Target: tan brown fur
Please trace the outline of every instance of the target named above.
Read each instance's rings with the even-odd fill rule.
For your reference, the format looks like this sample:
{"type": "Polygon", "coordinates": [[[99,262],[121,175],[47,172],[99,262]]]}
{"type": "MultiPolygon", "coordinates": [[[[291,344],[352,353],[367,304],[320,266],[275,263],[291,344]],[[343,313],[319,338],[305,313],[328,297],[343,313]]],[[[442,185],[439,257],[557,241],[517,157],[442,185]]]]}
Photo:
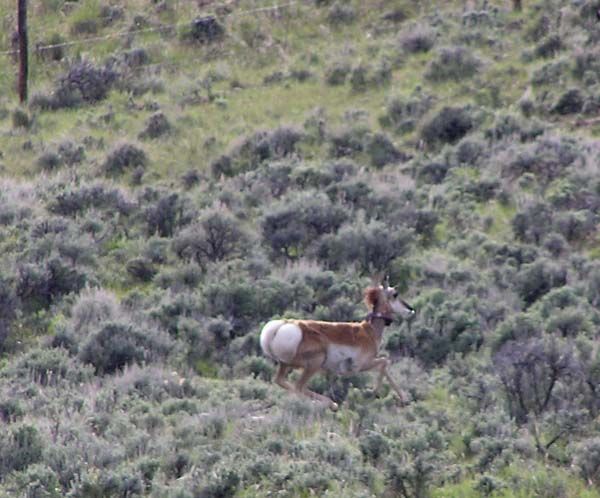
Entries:
{"type": "Polygon", "coordinates": [[[327,404],[333,409],[337,409],[337,404],[327,397],[307,389],[306,385],[312,376],[321,370],[325,370],[340,374],[376,369],[379,373],[376,389],[380,387],[382,379],[385,376],[401,399],[405,401],[405,395],[388,374],[389,359],[377,356],[382,338],[384,326],[391,321],[391,317],[394,313],[407,311],[414,313],[411,307],[399,298],[397,292],[391,287],[373,286],[365,289],[365,302],[371,313],[369,318],[361,322],[330,322],[310,320],[280,320],[267,323],[261,333],[261,346],[267,355],[278,361],[279,367],[275,381],[278,385],[327,404]],[[290,371],[296,368],[304,369],[299,379],[294,386],[285,379],[290,371]],[[275,357],[271,345],[276,340],[280,351],[286,351],[285,356],[275,357]],[[277,336],[280,330],[283,335],[277,336]]]}

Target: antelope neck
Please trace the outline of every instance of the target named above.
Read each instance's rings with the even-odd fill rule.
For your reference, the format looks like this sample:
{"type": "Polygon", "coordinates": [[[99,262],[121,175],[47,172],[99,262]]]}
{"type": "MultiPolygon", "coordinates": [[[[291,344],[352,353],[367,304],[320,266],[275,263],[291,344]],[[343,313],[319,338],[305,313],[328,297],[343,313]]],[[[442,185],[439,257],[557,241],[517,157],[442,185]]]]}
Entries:
{"type": "Polygon", "coordinates": [[[372,324],[373,326],[373,321],[376,319],[380,319],[384,320],[385,324],[385,326],[389,326],[392,322],[393,318],[380,312],[369,312],[366,317],[366,321],[372,324]]]}

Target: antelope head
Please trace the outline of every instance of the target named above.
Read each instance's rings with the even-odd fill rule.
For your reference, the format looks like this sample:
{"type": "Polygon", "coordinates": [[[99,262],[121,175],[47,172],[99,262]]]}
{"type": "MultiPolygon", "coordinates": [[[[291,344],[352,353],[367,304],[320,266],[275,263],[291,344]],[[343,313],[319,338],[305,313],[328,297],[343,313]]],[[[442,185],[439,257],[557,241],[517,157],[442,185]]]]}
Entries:
{"type": "Polygon", "coordinates": [[[399,296],[398,291],[387,282],[377,286],[372,286],[367,289],[365,295],[365,300],[370,312],[369,316],[385,318],[387,324],[391,323],[393,315],[397,314],[405,318],[415,314],[415,309],[399,296]]]}

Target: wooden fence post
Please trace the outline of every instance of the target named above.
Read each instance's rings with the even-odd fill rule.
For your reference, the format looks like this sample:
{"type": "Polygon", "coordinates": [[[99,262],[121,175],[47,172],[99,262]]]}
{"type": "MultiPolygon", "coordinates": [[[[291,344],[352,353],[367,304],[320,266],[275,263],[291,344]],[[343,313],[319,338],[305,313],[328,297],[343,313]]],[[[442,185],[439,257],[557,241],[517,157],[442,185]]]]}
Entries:
{"type": "Polygon", "coordinates": [[[28,71],[28,50],[27,27],[27,0],[18,0],[18,36],[19,58],[19,66],[18,89],[20,103],[27,101],[28,71]]]}

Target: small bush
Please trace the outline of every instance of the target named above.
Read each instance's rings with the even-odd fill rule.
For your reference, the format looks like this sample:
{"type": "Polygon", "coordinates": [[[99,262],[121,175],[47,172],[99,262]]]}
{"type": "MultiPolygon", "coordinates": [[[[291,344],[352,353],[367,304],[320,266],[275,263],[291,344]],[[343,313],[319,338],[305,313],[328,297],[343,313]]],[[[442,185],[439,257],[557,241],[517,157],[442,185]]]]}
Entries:
{"type": "Polygon", "coordinates": [[[23,263],[19,265],[16,283],[16,294],[21,300],[26,310],[33,311],[38,311],[51,305],[63,296],[72,292],[77,292],[83,288],[88,277],[56,256],[42,264],[23,263]]]}
{"type": "Polygon", "coordinates": [[[398,97],[392,97],[386,101],[386,112],[379,120],[382,126],[391,128],[398,133],[407,133],[412,131],[415,127],[418,120],[427,113],[433,104],[433,98],[428,95],[417,94],[407,99],[403,99],[398,97]]]}
{"type": "Polygon", "coordinates": [[[21,425],[12,429],[9,433],[4,436],[0,449],[0,474],[4,476],[13,471],[21,471],[27,469],[30,465],[41,462],[44,448],[44,442],[36,427],[29,425],[21,425]]]}
{"type": "Polygon", "coordinates": [[[336,26],[350,24],[354,22],[356,18],[356,13],[354,9],[351,5],[345,4],[337,0],[329,9],[327,16],[327,20],[331,25],[336,26]]]}
{"type": "Polygon", "coordinates": [[[451,80],[460,81],[473,76],[478,72],[482,62],[466,48],[458,46],[456,47],[442,48],[439,51],[436,59],[431,62],[424,76],[431,81],[440,82],[451,80]]]}
{"type": "Polygon", "coordinates": [[[27,129],[31,128],[32,124],[33,124],[33,120],[29,113],[21,109],[15,109],[12,113],[12,124],[13,128],[20,128],[27,129]]]}
{"type": "Polygon", "coordinates": [[[526,306],[529,306],[553,288],[562,286],[566,284],[566,270],[562,267],[540,259],[533,263],[524,265],[517,275],[517,290],[520,296],[523,300],[526,306]]]}
{"type": "Polygon", "coordinates": [[[375,133],[369,140],[366,145],[366,152],[370,158],[371,163],[375,168],[380,168],[388,164],[407,160],[407,156],[400,152],[386,135],[379,133],[375,133]]]}
{"type": "Polygon", "coordinates": [[[145,362],[157,357],[163,357],[168,353],[170,346],[168,341],[160,333],[150,330],[144,330],[133,325],[117,322],[109,323],[104,325],[85,342],[80,350],[79,357],[83,362],[91,364],[99,375],[109,374],[121,369],[126,365],[145,362]]]}
{"type": "Polygon", "coordinates": [[[560,60],[546,64],[534,72],[531,79],[532,84],[537,86],[548,85],[553,85],[559,83],[562,78],[568,73],[569,67],[569,63],[565,60],[560,60]]]}
{"type": "Polygon", "coordinates": [[[417,25],[408,31],[401,34],[399,40],[401,48],[408,53],[425,53],[432,49],[435,43],[435,33],[429,26],[423,25],[417,25]]]}
{"type": "Polygon", "coordinates": [[[205,265],[209,261],[215,262],[240,254],[242,249],[247,243],[248,237],[241,227],[237,219],[230,213],[221,209],[212,209],[202,214],[198,222],[184,229],[178,234],[173,242],[173,249],[179,257],[194,261],[201,265],[205,265]]]}
{"type": "Polygon", "coordinates": [[[574,114],[581,112],[585,99],[581,91],[577,88],[573,88],[562,94],[552,109],[553,112],[563,115],[574,114]]]}
{"type": "Polygon", "coordinates": [[[573,466],[579,473],[582,479],[589,483],[597,484],[600,480],[600,437],[592,437],[572,445],[573,462],[573,466]]]}
{"type": "Polygon", "coordinates": [[[142,282],[150,282],[156,274],[157,270],[154,266],[151,261],[146,258],[140,257],[129,260],[126,264],[126,271],[133,277],[138,280],[142,282]]]}
{"type": "Polygon", "coordinates": [[[117,78],[117,73],[111,69],[103,67],[96,67],[90,62],[85,60],[74,64],[69,68],[68,72],[59,78],[50,102],[52,109],[68,108],[77,106],[83,103],[93,104],[106,98],[110,89],[117,78]]]}
{"type": "Polygon", "coordinates": [[[149,206],[144,209],[144,213],[146,222],[146,231],[149,236],[156,234],[161,237],[172,237],[178,228],[190,222],[189,215],[185,210],[185,200],[178,193],[169,191],[163,192],[148,192],[150,199],[149,206]]]}
{"type": "Polygon", "coordinates": [[[554,57],[563,47],[560,37],[556,35],[553,35],[542,41],[535,49],[535,54],[537,57],[541,57],[545,58],[554,57]]]}
{"type": "Polygon", "coordinates": [[[269,132],[261,131],[243,139],[240,143],[234,145],[228,154],[219,158],[210,165],[214,176],[224,175],[230,176],[256,169],[260,164],[269,159],[274,160],[286,157],[296,153],[298,144],[304,137],[303,133],[295,128],[286,126],[282,126],[269,132]]]}
{"type": "Polygon", "coordinates": [[[169,133],[171,130],[171,125],[167,118],[161,111],[155,113],[147,120],[145,128],[139,135],[139,139],[154,139],[169,133]]]}
{"type": "Polygon", "coordinates": [[[116,176],[122,175],[126,169],[133,169],[137,167],[146,167],[148,160],[146,154],[142,149],[135,145],[127,142],[122,142],[117,144],[116,144],[107,156],[103,164],[103,170],[107,175],[116,176]]]}
{"type": "Polygon", "coordinates": [[[114,188],[109,188],[100,183],[96,184],[91,184],[80,187],[63,186],[48,203],[47,208],[50,212],[58,215],[75,217],[91,208],[116,210],[119,214],[124,216],[128,215],[133,211],[134,207],[133,203],[124,196],[122,190],[114,188]]]}
{"type": "Polygon", "coordinates": [[[346,213],[342,208],[333,204],[328,197],[323,194],[319,195],[308,191],[289,200],[288,199],[270,207],[269,211],[264,217],[262,223],[263,236],[266,242],[273,250],[275,254],[284,255],[290,258],[298,257],[314,240],[327,233],[335,231],[346,218],[346,213]]]}
{"type": "Polygon", "coordinates": [[[91,373],[89,369],[82,365],[75,359],[70,357],[66,351],[61,349],[39,349],[35,348],[20,357],[10,368],[10,371],[14,374],[43,386],[58,385],[65,380],[71,383],[76,384],[87,381],[91,378],[91,373]]]}
{"type": "Polygon", "coordinates": [[[433,145],[441,143],[455,143],[465,136],[475,125],[469,109],[465,108],[451,107],[443,107],[438,113],[425,123],[421,131],[421,135],[424,141],[428,144],[433,145]]]}
{"type": "Polygon", "coordinates": [[[335,86],[343,85],[346,81],[346,80],[352,69],[351,64],[346,61],[335,61],[326,67],[325,74],[325,80],[328,85],[335,86]]]}
{"type": "Polygon", "coordinates": [[[213,16],[209,15],[209,16],[200,17],[193,20],[191,24],[184,29],[180,35],[181,40],[188,43],[203,44],[209,44],[221,41],[225,35],[225,29],[221,23],[213,16]]]}
{"type": "Polygon", "coordinates": [[[368,273],[374,271],[384,271],[392,260],[405,254],[409,246],[411,238],[411,231],[396,226],[391,232],[388,226],[376,221],[371,221],[367,223],[356,223],[342,226],[337,233],[326,236],[320,245],[318,251],[320,259],[333,269],[337,269],[351,265],[356,265],[362,273],[368,273]]]}
{"type": "Polygon", "coordinates": [[[365,146],[365,140],[369,133],[368,128],[358,125],[341,129],[337,131],[330,136],[330,147],[329,154],[333,157],[337,158],[355,155],[363,151],[365,146]]]}

